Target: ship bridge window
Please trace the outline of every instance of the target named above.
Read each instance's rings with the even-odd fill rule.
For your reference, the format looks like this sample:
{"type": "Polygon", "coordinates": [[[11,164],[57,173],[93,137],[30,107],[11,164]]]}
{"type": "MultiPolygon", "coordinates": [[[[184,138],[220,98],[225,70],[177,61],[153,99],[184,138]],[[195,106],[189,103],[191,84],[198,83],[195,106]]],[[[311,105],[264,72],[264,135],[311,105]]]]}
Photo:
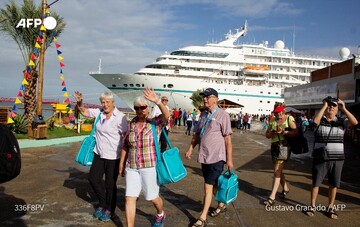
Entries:
{"type": "Polygon", "coordinates": [[[173,88],[175,86],[172,84],[168,84],[167,87],[169,88],[173,88]]]}
{"type": "Polygon", "coordinates": [[[124,87],[128,87],[128,84],[123,84],[124,87]]]}
{"type": "Polygon", "coordinates": [[[112,87],[116,87],[116,85],[114,84],[112,84],[112,87]]]}
{"type": "Polygon", "coordinates": [[[218,53],[210,52],[192,51],[188,51],[180,50],[178,51],[174,51],[170,54],[172,55],[187,56],[204,57],[220,58],[224,58],[228,56],[230,54],[226,53],[218,53]]]}

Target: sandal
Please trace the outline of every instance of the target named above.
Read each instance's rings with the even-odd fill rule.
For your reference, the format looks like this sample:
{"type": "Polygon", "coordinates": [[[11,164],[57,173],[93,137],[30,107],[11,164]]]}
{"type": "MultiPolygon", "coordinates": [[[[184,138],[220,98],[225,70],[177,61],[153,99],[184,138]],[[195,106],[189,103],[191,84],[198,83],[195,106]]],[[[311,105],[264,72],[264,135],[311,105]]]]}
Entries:
{"type": "Polygon", "coordinates": [[[279,195],[279,198],[284,199],[285,199],[286,195],[290,192],[289,188],[287,191],[283,190],[282,191],[279,195]]]}
{"type": "Polygon", "coordinates": [[[315,210],[316,210],[315,206],[310,206],[312,207],[308,207],[310,208],[305,212],[307,216],[313,217],[315,214],[315,210]]]}
{"type": "Polygon", "coordinates": [[[205,227],[207,225],[207,221],[201,218],[197,219],[197,221],[191,226],[194,227],[205,227]],[[197,224],[197,222],[200,222],[202,224],[197,224]]]}
{"type": "Polygon", "coordinates": [[[268,198],[268,199],[264,201],[264,205],[269,206],[271,206],[275,204],[275,200],[270,198],[268,198]]]}
{"type": "Polygon", "coordinates": [[[227,208],[226,205],[221,206],[223,207],[218,206],[212,213],[211,211],[210,215],[211,217],[215,217],[221,214],[222,213],[226,212],[227,208]]]}
{"type": "Polygon", "coordinates": [[[335,213],[334,208],[332,208],[328,207],[326,214],[328,217],[335,220],[339,218],[338,217],[337,213],[335,213]]]}

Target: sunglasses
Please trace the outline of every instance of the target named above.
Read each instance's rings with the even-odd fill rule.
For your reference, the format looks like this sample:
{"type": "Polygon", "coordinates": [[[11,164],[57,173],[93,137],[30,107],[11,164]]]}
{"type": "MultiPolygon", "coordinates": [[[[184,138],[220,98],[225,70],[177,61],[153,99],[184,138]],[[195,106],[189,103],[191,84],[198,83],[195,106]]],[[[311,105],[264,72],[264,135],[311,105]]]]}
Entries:
{"type": "Polygon", "coordinates": [[[144,110],[148,107],[146,106],[134,106],[134,110],[136,111],[140,110],[144,110]]]}
{"type": "Polygon", "coordinates": [[[163,99],[160,101],[168,101],[168,99],[163,99]]]}

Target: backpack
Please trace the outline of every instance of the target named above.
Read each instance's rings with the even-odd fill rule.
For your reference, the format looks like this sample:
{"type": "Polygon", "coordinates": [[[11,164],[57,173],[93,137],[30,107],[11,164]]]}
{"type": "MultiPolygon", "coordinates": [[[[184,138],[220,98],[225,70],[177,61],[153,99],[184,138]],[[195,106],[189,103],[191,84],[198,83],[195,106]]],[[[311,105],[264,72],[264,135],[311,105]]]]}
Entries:
{"type": "MultiPolygon", "coordinates": [[[[298,136],[296,137],[286,137],[286,139],[290,147],[290,152],[294,154],[301,154],[306,153],[309,151],[308,146],[308,142],[306,138],[304,136],[302,126],[302,122],[296,121],[296,125],[298,129],[298,136]]],[[[287,119],[289,128],[290,128],[289,117],[287,119]]]]}
{"type": "Polygon", "coordinates": [[[21,166],[21,161],[20,150],[18,142],[14,134],[6,126],[0,125],[0,183],[3,183],[12,180],[20,174],[21,166]]]}

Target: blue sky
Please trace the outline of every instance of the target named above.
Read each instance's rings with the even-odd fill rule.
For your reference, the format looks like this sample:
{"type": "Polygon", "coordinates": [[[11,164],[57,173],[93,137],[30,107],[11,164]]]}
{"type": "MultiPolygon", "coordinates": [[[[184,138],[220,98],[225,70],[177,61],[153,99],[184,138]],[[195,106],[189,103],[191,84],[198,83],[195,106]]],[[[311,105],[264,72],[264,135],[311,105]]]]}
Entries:
{"type": "MultiPolygon", "coordinates": [[[[81,90],[85,95],[85,101],[97,103],[99,94],[107,89],[88,75],[90,71],[97,71],[100,57],[102,61],[102,71],[111,73],[122,72],[132,73],[152,62],[165,51],[169,52],[188,45],[202,45],[212,41],[221,41],[230,29],[240,28],[247,19],[250,28],[247,36],[241,38],[240,42],[253,42],[260,43],[266,40],[272,46],[276,40],[283,40],[289,49],[294,49],[297,54],[338,57],[340,48],[345,47],[349,48],[352,54],[358,54],[358,47],[360,43],[360,28],[358,24],[360,20],[360,1],[352,0],[303,0],[299,1],[289,0],[137,0],[128,1],[108,0],[97,1],[79,0],[60,0],[49,9],[63,16],[67,25],[64,31],[58,39],[63,58],[65,80],[70,95],[76,90],[81,90]],[[293,39],[295,33],[295,43],[293,39]]],[[[5,82],[0,83],[0,97],[16,97],[22,80],[23,61],[15,43],[4,35],[0,33],[0,80],[5,82]]],[[[61,84],[56,50],[53,46],[47,49],[45,57],[45,80],[44,98],[62,98],[61,84]]],[[[1,0],[0,8],[4,7],[9,1],[1,0]]],[[[117,100],[118,106],[123,106],[121,100],[117,100]]],[[[33,0],[39,5],[42,0],[33,0]]],[[[20,5],[23,0],[16,0],[20,5]]],[[[47,0],[51,3],[55,0],[47,0]]]]}

